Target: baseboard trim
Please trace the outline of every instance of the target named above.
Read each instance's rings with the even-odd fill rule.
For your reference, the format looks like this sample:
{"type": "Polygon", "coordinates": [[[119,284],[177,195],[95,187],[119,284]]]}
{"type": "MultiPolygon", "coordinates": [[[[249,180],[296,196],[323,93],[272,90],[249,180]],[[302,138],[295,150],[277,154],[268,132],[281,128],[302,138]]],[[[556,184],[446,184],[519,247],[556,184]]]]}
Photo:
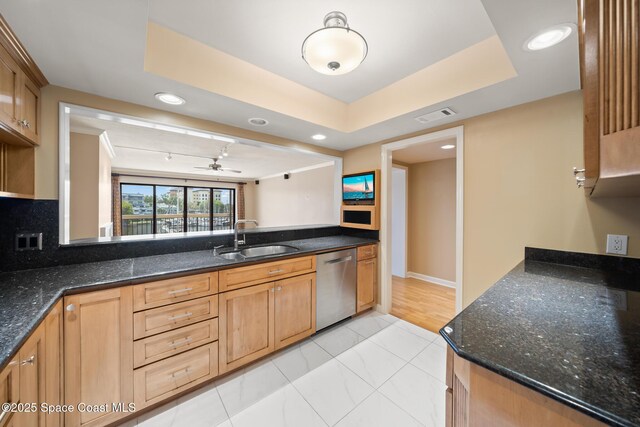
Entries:
{"type": "Polygon", "coordinates": [[[448,287],[456,289],[456,283],[452,281],[447,280],[430,276],[417,273],[413,272],[407,272],[407,277],[416,279],[448,287]]]}

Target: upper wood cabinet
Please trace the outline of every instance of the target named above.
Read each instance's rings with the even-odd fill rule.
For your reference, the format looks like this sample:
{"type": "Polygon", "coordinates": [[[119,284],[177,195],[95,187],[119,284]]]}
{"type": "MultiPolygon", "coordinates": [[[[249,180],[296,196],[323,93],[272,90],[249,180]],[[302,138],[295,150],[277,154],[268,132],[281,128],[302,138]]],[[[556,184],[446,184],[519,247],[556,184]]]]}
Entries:
{"type": "Polygon", "coordinates": [[[111,412],[113,402],[127,405],[133,401],[133,319],[132,286],[118,288],[69,296],[64,298],[65,311],[64,316],[64,375],[65,403],[76,407],[80,402],[91,405],[108,405],[108,412],[84,412],[74,411],[65,413],[65,425],[77,427],[82,426],[101,426],[106,425],[122,417],[123,413],[111,412]]]}
{"type": "Polygon", "coordinates": [[[640,73],[639,40],[640,34],[639,11],[639,0],[579,0],[580,48],[581,75],[584,99],[584,186],[587,194],[597,196],[640,196],[640,73]]]}

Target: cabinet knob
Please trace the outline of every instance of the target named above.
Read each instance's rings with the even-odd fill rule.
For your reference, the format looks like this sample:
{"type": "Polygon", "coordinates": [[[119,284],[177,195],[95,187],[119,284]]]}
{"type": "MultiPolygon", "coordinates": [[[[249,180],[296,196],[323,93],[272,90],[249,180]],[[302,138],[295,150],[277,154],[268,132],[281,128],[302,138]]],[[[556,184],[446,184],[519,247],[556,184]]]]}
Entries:
{"type": "Polygon", "coordinates": [[[277,286],[279,287],[276,287],[276,291],[281,291],[282,287],[281,286],[277,286]]]}
{"type": "Polygon", "coordinates": [[[75,309],[76,308],[74,304],[70,304],[66,306],[66,311],[71,312],[73,312],[75,309]]]}
{"type": "Polygon", "coordinates": [[[573,167],[573,173],[574,175],[583,174],[587,171],[586,170],[585,168],[579,169],[577,167],[573,167]]]}

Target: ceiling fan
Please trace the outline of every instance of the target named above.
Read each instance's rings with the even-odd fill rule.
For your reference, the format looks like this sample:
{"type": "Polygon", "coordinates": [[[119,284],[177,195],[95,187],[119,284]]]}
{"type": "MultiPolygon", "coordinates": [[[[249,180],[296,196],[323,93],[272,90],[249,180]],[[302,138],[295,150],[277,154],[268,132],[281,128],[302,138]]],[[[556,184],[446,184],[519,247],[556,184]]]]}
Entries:
{"type": "Polygon", "coordinates": [[[225,172],[238,173],[242,173],[242,171],[238,170],[223,168],[222,165],[218,164],[218,159],[214,158],[213,159],[213,163],[208,165],[208,167],[193,167],[197,169],[208,170],[210,170],[216,172],[225,172]]]}

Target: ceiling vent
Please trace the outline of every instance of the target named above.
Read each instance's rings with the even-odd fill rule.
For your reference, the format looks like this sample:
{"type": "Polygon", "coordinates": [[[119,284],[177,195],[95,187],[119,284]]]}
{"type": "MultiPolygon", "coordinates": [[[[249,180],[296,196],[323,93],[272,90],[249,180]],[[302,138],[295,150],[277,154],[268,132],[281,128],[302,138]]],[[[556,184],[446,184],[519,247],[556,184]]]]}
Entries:
{"type": "Polygon", "coordinates": [[[431,112],[415,118],[415,120],[423,124],[426,124],[452,116],[456,114],[452,109],[447,107],[433,112],[431,112]]]}

